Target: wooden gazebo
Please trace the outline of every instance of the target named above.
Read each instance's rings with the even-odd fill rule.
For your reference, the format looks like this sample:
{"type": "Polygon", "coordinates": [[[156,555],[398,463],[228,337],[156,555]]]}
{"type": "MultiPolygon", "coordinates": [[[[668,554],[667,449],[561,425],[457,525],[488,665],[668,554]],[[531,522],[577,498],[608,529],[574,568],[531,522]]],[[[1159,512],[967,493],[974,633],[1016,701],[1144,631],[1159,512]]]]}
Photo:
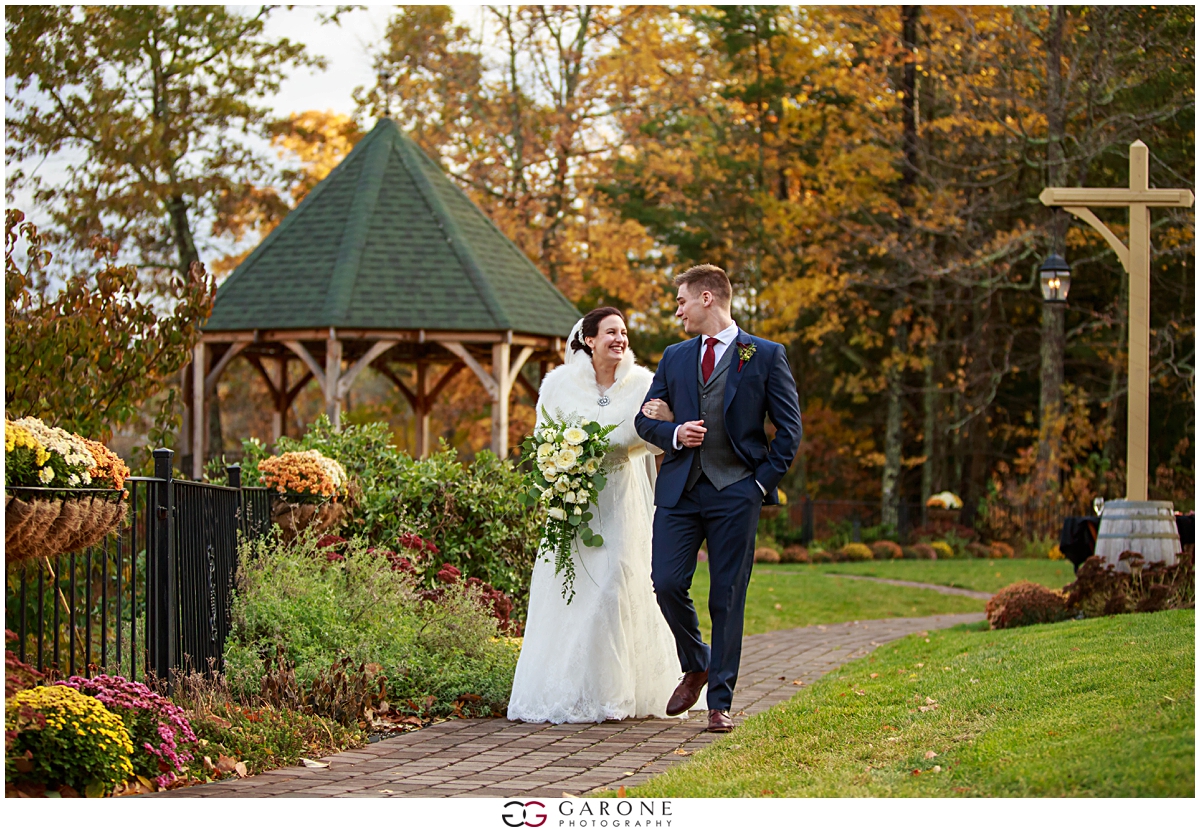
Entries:
{"type": "Polygon", "coordinates": [[[430,450],[429,414],[433,401],[464,367],[472,370],[492,399],[492,449],[503,458],[507,453],[509,398],[515,383],[537,393],[520,371],[529,360],[545,364],[560,359],[565,338],[579,315],[577,309],[394,122],[382,118],[351,152],[248,257],[220,287],[185,382],[188,405],[184,428],[194,475],[199,478],[207,448],[207,404],[224,369],[237,357],[245,358],[260,373],[274,400],[273,437],[284,434],[287,409],[301,389],[314,378],[323,392],[327,415],[338,425],[346,392],[367,365],[389,378],[408,400],[417,418],[417,451],[424,457],[430,450]],[[300,360],[306,372],[289,386],[288,362],[300,360]]]}

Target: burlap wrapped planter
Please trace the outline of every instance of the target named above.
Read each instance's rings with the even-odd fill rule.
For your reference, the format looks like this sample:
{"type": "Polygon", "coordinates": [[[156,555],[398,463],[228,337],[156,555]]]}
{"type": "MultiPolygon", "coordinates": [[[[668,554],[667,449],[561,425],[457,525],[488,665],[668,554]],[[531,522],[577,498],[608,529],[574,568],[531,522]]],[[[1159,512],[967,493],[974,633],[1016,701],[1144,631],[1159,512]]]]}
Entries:
{"type": "Polygon", "coordinates": [[[344,519],[345,509],[341,503],[332,502],[312,503],[295,503],[280,499],[274,502],[271,516],[273,523],[280,527],[283,540],[288,544],[304,531],[311,528],[315,533],[320,534],[337,526],[344,519]]]}
{"type": "Polygon", "coordinates": [[[85,492],[62,498],[23,498],[6,493],[5,524],[5,557],[8,564],[38,558],[51,558],[93,546],[120,527],[128,509],[119,490],[96,492],[85,492]]]}

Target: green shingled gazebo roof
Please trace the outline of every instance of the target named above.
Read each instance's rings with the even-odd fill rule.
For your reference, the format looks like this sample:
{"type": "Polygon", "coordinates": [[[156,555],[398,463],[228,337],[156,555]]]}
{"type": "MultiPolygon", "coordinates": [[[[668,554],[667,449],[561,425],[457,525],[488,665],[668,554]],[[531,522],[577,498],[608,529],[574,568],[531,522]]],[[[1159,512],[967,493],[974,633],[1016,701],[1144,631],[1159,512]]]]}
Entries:
{"type": "Polygon", "coordinates": [[[205,332],[336,328],[380,330],[487,331],[565,337],[579,316],[577,309],[393,121],[382,118],[341,163],[280,224],[220,287],[205,332]]]}

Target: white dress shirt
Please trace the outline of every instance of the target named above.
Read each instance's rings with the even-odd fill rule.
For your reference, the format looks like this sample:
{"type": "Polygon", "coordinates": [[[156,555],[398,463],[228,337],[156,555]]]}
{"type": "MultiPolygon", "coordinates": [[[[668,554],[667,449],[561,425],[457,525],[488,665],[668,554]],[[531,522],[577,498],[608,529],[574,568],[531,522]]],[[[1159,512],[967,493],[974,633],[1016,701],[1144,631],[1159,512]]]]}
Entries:
{"type": "MultiPolygon", "coordinates": [[[[725,352],[734,341],[739,330],[737,324],[735,323],[715,335],[718,343],[713,346],[714,356],[714,367],[719,364],[725,352]]],[[[707,335],[702,335],[702,339],[700,351],[700,362],[702,370],[704,355],[707,349],[707,335]]],[[[679,439],[679,431],[682,426],[677,426],[673,438],[673,444],[676,451],[682,448],[679,439]]],[[[765,488],[756,479],[756,483],[765,496],[765,488]]]]}

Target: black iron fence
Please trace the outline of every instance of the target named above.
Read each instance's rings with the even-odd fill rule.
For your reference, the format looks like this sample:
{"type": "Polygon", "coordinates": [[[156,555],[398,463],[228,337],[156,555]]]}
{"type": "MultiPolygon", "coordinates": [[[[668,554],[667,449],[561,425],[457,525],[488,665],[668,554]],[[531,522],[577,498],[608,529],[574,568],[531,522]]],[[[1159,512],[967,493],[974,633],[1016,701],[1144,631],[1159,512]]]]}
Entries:
{"type": "MultiPolygon", "coordinates": [[[[114,672],[135,680],[152,675],[169,678],[172,669],[220,667],[225,638],[228,634],[239,537],[255,538],[269,529],[272,493],[265,489],[240,487],[240,469],[231,466],[227,486],[172,479],[171,450],[155,450],[155,477],[131,477],[126,483],[128,514],[118,534],[87,550],[13,564],[6,568],[6,627],[18,636],[10,646],[23,661],[52,676],[114,672]]],[[[7,488],[8,493],[20,497],[54,497],[54,490],[7,488]]]]}

